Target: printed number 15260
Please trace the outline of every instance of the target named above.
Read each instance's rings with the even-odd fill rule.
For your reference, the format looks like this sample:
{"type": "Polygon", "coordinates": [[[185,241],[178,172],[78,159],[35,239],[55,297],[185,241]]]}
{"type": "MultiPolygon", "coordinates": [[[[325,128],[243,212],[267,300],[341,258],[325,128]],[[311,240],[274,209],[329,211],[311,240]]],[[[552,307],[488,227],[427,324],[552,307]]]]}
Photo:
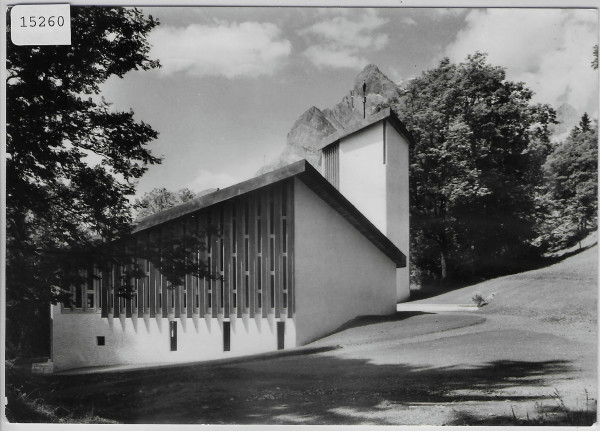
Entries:
{"type": "Polygon", "coordinates": [[[52,27],[56,26],[60,27],[64,26],[65,22],[65,18],[62,16],[33,16],[25,17],[20,17],[21,21],[21,27],[52,27]],[[28,18],[28,20],[25,19],[28,18]]]}

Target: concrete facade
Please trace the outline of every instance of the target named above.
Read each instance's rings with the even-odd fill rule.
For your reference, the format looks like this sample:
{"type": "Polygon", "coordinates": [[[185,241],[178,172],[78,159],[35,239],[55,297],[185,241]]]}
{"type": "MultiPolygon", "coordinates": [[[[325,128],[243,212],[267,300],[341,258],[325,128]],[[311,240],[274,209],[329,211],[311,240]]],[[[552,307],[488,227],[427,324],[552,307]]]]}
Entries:
{"type": "Polygon", "coordinates": [[[396,265],[351,225],[337,212],[312,192],[301,182],[296,179],[294,192],[296,213],[295,232],[296,243],[295,248],[296,322],[297,345],[305,344],[330,333],[349,320],[362,315],[382,315],[395,313],[396,303],[395,277],[396,265]]]}
{"type": "MultiPolygon", "coordinates": [[[[329,138],[326,146],[335,145],[339,147],[337,152],[339,159],[335,164],[337,172],[325,176],[334,182],[339,181],[339,190],[345,196],[383,233],[408,257],[410,244],[409,209],[409,139],[397,129],[396,119],[391,117],[391,113],[382,112],[381,119],[368,121],[368,125],[332,141],[329,138]]],[[[398,269],[396,298],[399,303],[410,298],[409,275],[408,261],[406,267],[398,269]]]]}
{"type": "MultiPolygon", "coordinates": [[[[386,121],[383,125],[387,152],[386,161],[386,181],[387,221],[386,234],[394,244],[408,256],[410,256],[410,232],[409,183],[409,141],[390,124],[386,121]]],[[[404,302],[410,299],[409,267],[410,263],[408,258],[406,266],[397,270],[397,302],[404,302]]]]}
{"type": "Polygon", "coordinates": [[[339,190],[353,204],[383,233],[387,234],[388,226],[386,166],[383,162],[383,128],[380,122],[340,140],[339,147],[339,190]]]}
{"type": "Polygon", "coordinates": [[[53,361],[55,370],[100,366],[142,364],[181,363],[250,355],[277,350],[277,322],[285,322],[285,348],[296,347],[295,325],[293,319],[276,319],[272,316],[265,318],[261,316],[225,319],[221,318],[201,318],[197,316],[173,319],[159,317],[103,318],[97,313],[61,313],[60,305],[56,305],[53,314],[53,361]],[[230,351],[223,351],[223,323],[230,321],[230,351]],[[171,351],[170,338],[170,321],[177,323],[177,351],[171,351]],[[98,345],[97,336],[104,337],[104,345],[98,345]]]}

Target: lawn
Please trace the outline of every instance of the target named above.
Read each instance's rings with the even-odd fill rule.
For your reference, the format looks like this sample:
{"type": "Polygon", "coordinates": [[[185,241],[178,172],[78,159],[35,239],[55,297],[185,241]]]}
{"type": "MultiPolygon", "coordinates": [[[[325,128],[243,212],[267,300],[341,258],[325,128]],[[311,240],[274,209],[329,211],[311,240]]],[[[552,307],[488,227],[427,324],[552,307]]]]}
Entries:
{"type": "Polygon", "coordinates": [[[430,303],[469,303],[474,293],[496,294],[490,304],[474,312],[398,313],[392,316],[360,318],[309,346],[321,349],[312,354],[270,355],[251,359],[129,371],[77,375],[33,376],[19,370],[22,397],[9,399],[10,420],[21,422],[79,422],[251,424],[315,424],[434,425],[497,424],[520,425],[557,424],[588,425],[595,421],[597,390],[597,247],[593,247],[546,268],[500,278],[422,301],[430,303]]]}

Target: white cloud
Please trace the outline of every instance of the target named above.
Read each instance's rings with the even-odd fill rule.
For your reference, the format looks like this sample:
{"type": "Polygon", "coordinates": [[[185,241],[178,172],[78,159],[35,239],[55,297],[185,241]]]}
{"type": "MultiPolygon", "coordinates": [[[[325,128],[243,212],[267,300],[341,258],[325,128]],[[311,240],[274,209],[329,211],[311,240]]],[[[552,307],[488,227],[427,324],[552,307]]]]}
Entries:
{"type": "Polygon", "coordinates": [[[488,62],[507,68],[507,78],[514,81],[523,81],[536,93],[535,102],[551,103],[555,108],[564,102],[571,103],[581,114],[584,110],[593,115],[597,113],[598,105],[598,74],[590,65],[592,58],[592,47],[598,43],[597,32],[597,14],[596,10],[540,9],[496,9],[482,10],[471,10],[466,19],[466,27],[459,32],[455,41],[447,47],[446,54],[454,61],[463,61],[467,55],[479,51],[488,53],[488,62]]]}
{"type": "Polygon", "coordinates": [[[215,173],[205,169],[199,169],[196,174],[196,177],[184,187],[187,187],[191,190],[197,193],[208,189],[215,188],[221,189],[240,182],[242,180],[225,173],[215,173]]]}
{"type": "Polygon", "coordinates": [[[465,14],[468,9],[460,8],[430,8],[432,9],[426,8],[428,9],[423,9],[427,12],[432,12],[428,15],[435,20],[445,19],[451,17],[457,17],[463,14],[465,14]]]}
{"type": "Polygon", "coordinates": [[[319,67],[360,67],[365,65],[367,61],[360,55],[361,51],[381,50],[387,45],[389,38],[387,34],[378,32],[379,28],[385,24],[387,20],[378,16],[376,11],[372,9],[362,9],[360,14],[349,15],[345,13],[323,21],[318,22],[300,32],[306,35],[311,43],[310,47],[304,51],[304,55],[312,62],[319,67]]]}
{"type": "Polygon", "coordinates": [[[254,77],[273,74],[281,67],[291,53],[291,42],[281,37],[281,29],[274,24],[253,22],[231,23],[216,20],[212,25],[193,24],[185,27],[161,26],[152,32],[149,39],[153,46],[151,56],[160,60],[163,67],[159,71],[163,74],[172,74],[180,72],[195,76],[224,76],[228,78],[243,77],[254,77]]]}
{"type": "Polygon", "coordinates": [[[304,53],[313,63],[319,67],[331,67],[360,68],[369,62],[366,59],[356,56],[348,49],[333,49],[316,45],[308,48],[304,53]]]}
{"type": "Polygon", "coordinates": [[[410,17],[404,17],[400,20],[401,24],[412,26],[417,25],[417,24],[416,20],[410,17]]]}

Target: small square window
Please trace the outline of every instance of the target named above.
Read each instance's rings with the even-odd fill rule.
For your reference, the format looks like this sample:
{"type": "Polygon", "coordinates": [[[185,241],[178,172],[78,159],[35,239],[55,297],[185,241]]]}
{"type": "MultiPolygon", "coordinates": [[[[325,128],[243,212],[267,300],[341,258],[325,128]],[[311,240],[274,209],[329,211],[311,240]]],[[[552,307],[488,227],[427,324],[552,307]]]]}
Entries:
{"type": "Polygon", "coordinates": [[[97,345],[100,346],[104,346],[105,344],[105,336],[97,336],[97,345]]]}

